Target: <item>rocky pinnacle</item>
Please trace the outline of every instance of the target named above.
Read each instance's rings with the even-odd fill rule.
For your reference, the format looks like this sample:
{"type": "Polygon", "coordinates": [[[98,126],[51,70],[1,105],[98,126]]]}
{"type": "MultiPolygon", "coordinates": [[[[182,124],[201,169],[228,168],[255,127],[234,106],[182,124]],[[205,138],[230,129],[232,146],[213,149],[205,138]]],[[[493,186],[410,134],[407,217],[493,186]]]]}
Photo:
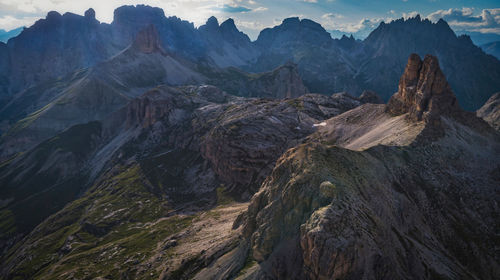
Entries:
{"type": "Polygon", "coordinates": [[[426,55],[423,61],[417,54],[411,54],[408,60],[404,73],[400,79],[397,93],[392,96],[387,105],[386,111],[395,115],[399,115],[409,113],[409,118],[416,121],[424,120],[429,121],[437,119],[441,115],[450,115],[461,111],[456,98],[442,71],[441,71],[438,60],[435,56],[430,55],[426,55]]]}

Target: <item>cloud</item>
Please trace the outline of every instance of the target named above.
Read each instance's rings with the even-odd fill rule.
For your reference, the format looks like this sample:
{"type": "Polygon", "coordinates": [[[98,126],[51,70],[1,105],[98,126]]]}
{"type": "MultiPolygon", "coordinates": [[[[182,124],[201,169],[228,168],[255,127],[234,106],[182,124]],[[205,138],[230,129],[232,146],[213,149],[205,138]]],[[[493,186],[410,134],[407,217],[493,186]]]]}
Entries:
{"type": "Polygon", "coordinates": [[[257,12],[262,11],[266,11],[269,9],[266,7],[258,7],[254,9],[251,11],[257,12]]]}
{"type": "Polygon", "coordinates": [[[4,29],[8,31],[22,26],[28,26],[30,25],[38,19],[40,18],[38,17],[29,17],[17,18],[10,16],[6,15],[8,16],[1,16],[0,19],[0,29],[4,29]]]}
{"type": "Polygon", "coordinates": [[[230,13],[243,13],[252,11],[253,10],[244,6],[242,6],[225,4],[220,8],[214,8],[215,10],[219,10],[223,12],[230,13]]]}
{"type": "Polygon", "coordinates": [[[302,2],[312,3],[316,3],[319,1],[315,0],[302,0],[302,2]]]}
{"type": "Polygon", "coordinates": [[[353,34],[356,33],[360,37],[364,37],[375,28],[383,21],[389,21],[393,18],[373,18],[371,19],[365,18],[357,22],[351,23],[343,21],[344,17],[343,15],[331,13],[328,13],[321,16],[321,20],[320,22],[325,29],[333,31],[339,31],[345,33],[349,33],[353,34]]]}
{"type": "Polygon", "coordinates": [[[407,12],[409,13],[403,12],[402,14],[403,18],[407,19],[409,18],[413,18],[417,16],[418,15],[420,14],[416,11],[411,11],[413,12],[407,12]]]}
{"type": "Polygon", "coordinates": [[[236,20],[236,24],[238,27],[242,27],[248,29],[256,31],[260,31],[263,29],[274,26],[272,25],[265,25],[260,22],[254,21],[248,21],[240,20],[236,20]]]}
{"type": "Polygon", "coordinates": [[[476,9],[465,7],[461,9],[457,9],[439,10],[432,13],[426,17],[435,22],[441,18],[448,22],[448,23],[453,29],[458,30],[474,31],[484,33],[495,33],[500,34],[500,8],[492,9],[484,9],[478,14],[474,13],[476,9]]]}

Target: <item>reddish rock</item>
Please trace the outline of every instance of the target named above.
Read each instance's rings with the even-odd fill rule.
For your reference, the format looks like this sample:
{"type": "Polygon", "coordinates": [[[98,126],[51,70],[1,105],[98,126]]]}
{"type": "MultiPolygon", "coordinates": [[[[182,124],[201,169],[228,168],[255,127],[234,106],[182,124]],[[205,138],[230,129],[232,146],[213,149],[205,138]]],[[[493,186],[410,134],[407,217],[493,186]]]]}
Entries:
{"type": "Polygon", "coordinates": [[[164,49],[161,47],[161,43],[160,39],[159,34],[156,28],[153,24],[151,24],[145,28],[138,33],[133,44],[133,47],[144,53],[152,53],[157,52],[166,53],[164,49]]]}
{"type": "Polygon", "coordinates": [[[452,90],[439,66],[439,63],[436,57],[431,55],[426,55],[423,62],[417,54],[411,54],[403,75],[400,80],[397,93],[391,97],[387,106],[386,111],[395,115],[399,115],[409,113],[409,118],[413,120],[419,121],[423,120],[430,121],[441,115],[452,115],[461,111],[456,98],[452,90]]]}

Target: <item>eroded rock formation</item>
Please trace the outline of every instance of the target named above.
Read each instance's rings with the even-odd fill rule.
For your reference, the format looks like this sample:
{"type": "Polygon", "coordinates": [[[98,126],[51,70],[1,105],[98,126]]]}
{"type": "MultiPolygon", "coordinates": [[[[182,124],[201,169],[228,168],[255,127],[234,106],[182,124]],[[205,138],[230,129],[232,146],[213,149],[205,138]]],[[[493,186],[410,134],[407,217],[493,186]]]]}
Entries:
{"type": "Polygon", "coordinates": [[[397,93],[390,98],[387,107],[387,111],[395,115],[399,115],[409,113],[409,118],[413,120],[422,121],[420,120],[430,121],[441,115],[452,115],[460,110],[457,100],[452,90],[439,66],[439,63],[436,57],[431,55],[426,55],[423,61],[417,54],[411,54],[403,75],[400,80],[397,93]]]}

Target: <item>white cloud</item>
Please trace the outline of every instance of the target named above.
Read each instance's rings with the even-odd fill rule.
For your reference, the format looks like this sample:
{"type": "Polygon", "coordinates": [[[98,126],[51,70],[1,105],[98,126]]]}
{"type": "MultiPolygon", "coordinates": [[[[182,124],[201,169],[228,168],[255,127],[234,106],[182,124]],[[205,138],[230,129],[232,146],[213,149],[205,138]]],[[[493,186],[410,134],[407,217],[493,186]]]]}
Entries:
{"type": "Polygon", "coordinates": [[[264,11],[266,11],[269,9],[266,7],[258,7],[252,10],[255,12],[264,11]]]}
{"type": "Polygon", "coordinates": [[[6,15],[8,16],[1,16],[0,19],[0,29],[3,29],[7,31],[14,29],[21,26],[27,26],[31,24],[36,21],[39,17],[31,17],[17,18],[10,16],[6,15]]]}
{"type": "Polygon", "coordinates": [[[483,33],[495,33],[500,34],[500,8],[492,9],[484,9],[478,14],[474,13],[476,9],[465,7],[461,9],[457,9],[439,10],[428,15],[427,18],[433,21],[437,21],[441,18],[448,22],[451,27],[457,30],[477,31],[483,33]]]}
{"type": "Polygon", "coordinates": [[[321,16],[321,20],[320,22],[325,29],[330,30],[336,30],[347,33],[363,33],[362,36],[366,36],[368,32],[372,30],[378,26],[382,21],[389,21],[393,18],[373,18],[371,19],[365,18],[357,22],[351,23],[343,21],[344,17],[343,15],[336,14],[332,13],[328,13],[321,16]]]}
{"type": "Polygon", "coordinates": [[[416,17],[419,13],[417,11],[413,11],[411,12],[407,12],[409,13],[403,12],[402,14],[403,18],[407,19],[410,18],[416,17]]]}

